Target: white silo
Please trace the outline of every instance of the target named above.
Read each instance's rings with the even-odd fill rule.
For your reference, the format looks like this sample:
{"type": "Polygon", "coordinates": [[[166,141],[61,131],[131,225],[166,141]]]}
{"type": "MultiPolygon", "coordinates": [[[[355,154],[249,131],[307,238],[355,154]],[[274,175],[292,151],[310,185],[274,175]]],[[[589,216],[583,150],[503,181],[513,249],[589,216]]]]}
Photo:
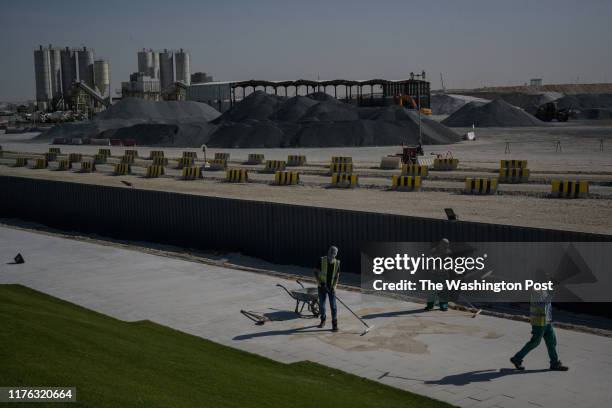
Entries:
{"type": "Polygon", "coordinates": [[[94,79],[93,69],[94,59],[94,55],[92,50],[88,50],[87,47],[82,47],[84,48],[78,50],[77,54],[78,76],[79,80],[83,82],[92,88],[95,86],[93,79],[94,79]]]}
{"type": "Polygon", "coordinates": [[[108,96],[109,94],[110,79],[109,70],[109,66],[108,61],[104,60],[94,60],[94,82],[96,87],[102,96],[108,96]]]}
{"type": "Polygon", "coordinates": [[[34,50],[34,66],[35,72],[36,94],[36,98],[38,109],[44,110],[48,109],[52,96],[49,58],[50,56],[48,50],[43,48],[41,44],[37,50],[34,50]]]}
{"type": "Polygon", "coordinates": [[[174,54],[175,60],[175,78],[176,82],[182,82],[187,85],[189,85],[191,80],[190,67],[190,54],[181,49],[174,54]]]}

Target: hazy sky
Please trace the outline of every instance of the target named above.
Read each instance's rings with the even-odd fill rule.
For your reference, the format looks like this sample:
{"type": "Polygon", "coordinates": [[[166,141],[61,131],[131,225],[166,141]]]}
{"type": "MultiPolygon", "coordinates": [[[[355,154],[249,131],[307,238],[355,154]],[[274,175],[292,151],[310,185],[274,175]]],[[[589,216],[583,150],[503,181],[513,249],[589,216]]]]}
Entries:
{"type": "Polygon", "coordinates": [[[612,1],[519,0],[379,1],[302,0],[150,1],[15,1],[3,0],[0,4],[0,100],[22,100],[35,98],[33,51],[39,44],[61,46],[87,46],[95,50],[95,56],[109,59],[113,91],[137,68],[136,52],[141,48],[185,48],[191,52],[191,72],[202,71],[212,74],[216,80],[270,79],[335,79],[406,78],[410,71],[426,70],[434,88],[440,87],[440,72],[449,88],[521,84],[535,77],[542,77],[545,83],[594,82],[612,81],[612,23],[612,1]]]}

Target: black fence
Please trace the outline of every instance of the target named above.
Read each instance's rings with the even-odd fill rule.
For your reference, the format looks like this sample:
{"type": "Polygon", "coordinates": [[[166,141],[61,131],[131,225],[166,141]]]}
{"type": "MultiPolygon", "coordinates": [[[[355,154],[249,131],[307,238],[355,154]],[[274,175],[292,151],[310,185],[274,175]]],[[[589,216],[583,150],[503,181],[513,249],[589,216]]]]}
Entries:
{"type": "Polygon", "coordinates": [[[0,176],[0,216],[18,218],[39,223],[59,229],[99,234],[107,237],[170,244],[188,248],[234,251],[282,264],[313,266],[317,258],[325,253],[330,243],[338,246],[345,271],[358,272],[360,267],[360,247],[362,243],[374,241],[434,241],[445,237],[453,241],[612,241],[612,236],[574,232],[459,221],[451,221],[385,214],[202,196],[146,190],[0,176]]]}

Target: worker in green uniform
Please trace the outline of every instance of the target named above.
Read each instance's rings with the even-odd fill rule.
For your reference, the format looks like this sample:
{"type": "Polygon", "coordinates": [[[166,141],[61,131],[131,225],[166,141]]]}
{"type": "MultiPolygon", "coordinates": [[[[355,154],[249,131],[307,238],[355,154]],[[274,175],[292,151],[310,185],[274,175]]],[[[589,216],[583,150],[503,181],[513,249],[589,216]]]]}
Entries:
{"type": "Polygon", "coordinates": [[[340,260],[337,259],[338,251],[338,247],[331,246],[328,251],[327,255],[320,258],[320,260],[315,269],[315,274],[318,285],[318,291],[321,321],[318,327],[323,328],[326,322],[326,298],[329,298],[329,302],[332,316],[332,331],[338,332],[337,309],[335,291],[338,282],[340,267],[340,260]]]}
{"type": "MultiPolygon", "coordinates": [[[[546,345],[550,361],[550,369],[556,371],[567,371],[569,368],[561,363],[557,354],[556,347],[556,338],[552,323],[552,296],[550,292],[545,290],[533,290],[531,294],[530,311],[530,319],[532,328],[531,333],[531,338],[520,351],[515,354],[510,360],[517,370],[524,370],[522,363],[525,356],[532,350],[538,346],[543,338],[546,345]]],[[[539,270],[538,275],[543,277],[543,271],[539,270]]]]}
{"type": "MultiPolygon", "coordinates": [[[[429,311],[433,310],[435,303],[437,297],[439,305],[441,311],[448,311],[448,300],[449,296],[447,288],[440,291],[429,291],[427,298],[427,303],[424,311],[429,311]]],[[[448,239],[444,238],[438,242],[438,243],[430,252],[430,256],[435,257],[439,257],[443,259],[452,255],[450,248],[450,243],[448,239]]],[[[437,283],[441,283],[445,284],[445,282],[449,277],[448,272],[442,268],[441,270],[434,270],[431,274],[431,281],[437,283]]]]}

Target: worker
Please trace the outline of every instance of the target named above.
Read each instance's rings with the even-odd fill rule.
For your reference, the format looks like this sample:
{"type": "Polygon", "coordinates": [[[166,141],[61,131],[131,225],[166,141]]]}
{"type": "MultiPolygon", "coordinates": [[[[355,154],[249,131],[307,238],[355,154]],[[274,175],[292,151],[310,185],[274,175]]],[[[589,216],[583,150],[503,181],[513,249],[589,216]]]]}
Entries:
{"type": "Polygon", "coordinates": [[[338,251],[337,247],[331,245],[326,256],[321,257],[319,262],[315,269],[315,274],[318,285],[318,292],[320,311],[320,320],[319,328],[324,328],[326,321],[326,299],[328,296],[332,317],[332,331],[338,332],[337,310],[335,292],[338,281],[340,268],[340,260],[337,259],[338,251]]]}
{"type": "MultiPolygon", "coordinates": [[[[557,371],[567,371],[569,368],[561,363],[556,351],[556,338],[552,323],[552,294],[546,290],[533,290],[531,294],[530,310],[531,334],[531,338],[520,351],[515,354],[510,360],[517,370],[524,370],[525,368],[522,364],[524,357],[532,350],[538,346],[543,337],[547,348],[550,362],[550,370],[557,371]]],[[[543,278],[550,280],[550,275],[545,273],[540,268],[536,273],[540,279],[543,278]]]]}
{"type": "MultiPolygon", "coordinates": [[[[448,294],[446,289],[441,291],[432,291],[428,292],[427,303],[424,311],[431,311],[434,307],[436,299],[437,298],[439,302],[440,311],[448,311],[448,294]]],[[[435,257],[441,257],[444,264],[444,258],[452,255],[450,248],[450,243],[448,239],[444,238],[438,242],[438,243],[430,252],[430,256],[435,257]]],[[[448,278],[448,272],[443,269],[432,271],[431,281],[437,283],[441,283],[445,284],[445,282],[448,278]]]]}

